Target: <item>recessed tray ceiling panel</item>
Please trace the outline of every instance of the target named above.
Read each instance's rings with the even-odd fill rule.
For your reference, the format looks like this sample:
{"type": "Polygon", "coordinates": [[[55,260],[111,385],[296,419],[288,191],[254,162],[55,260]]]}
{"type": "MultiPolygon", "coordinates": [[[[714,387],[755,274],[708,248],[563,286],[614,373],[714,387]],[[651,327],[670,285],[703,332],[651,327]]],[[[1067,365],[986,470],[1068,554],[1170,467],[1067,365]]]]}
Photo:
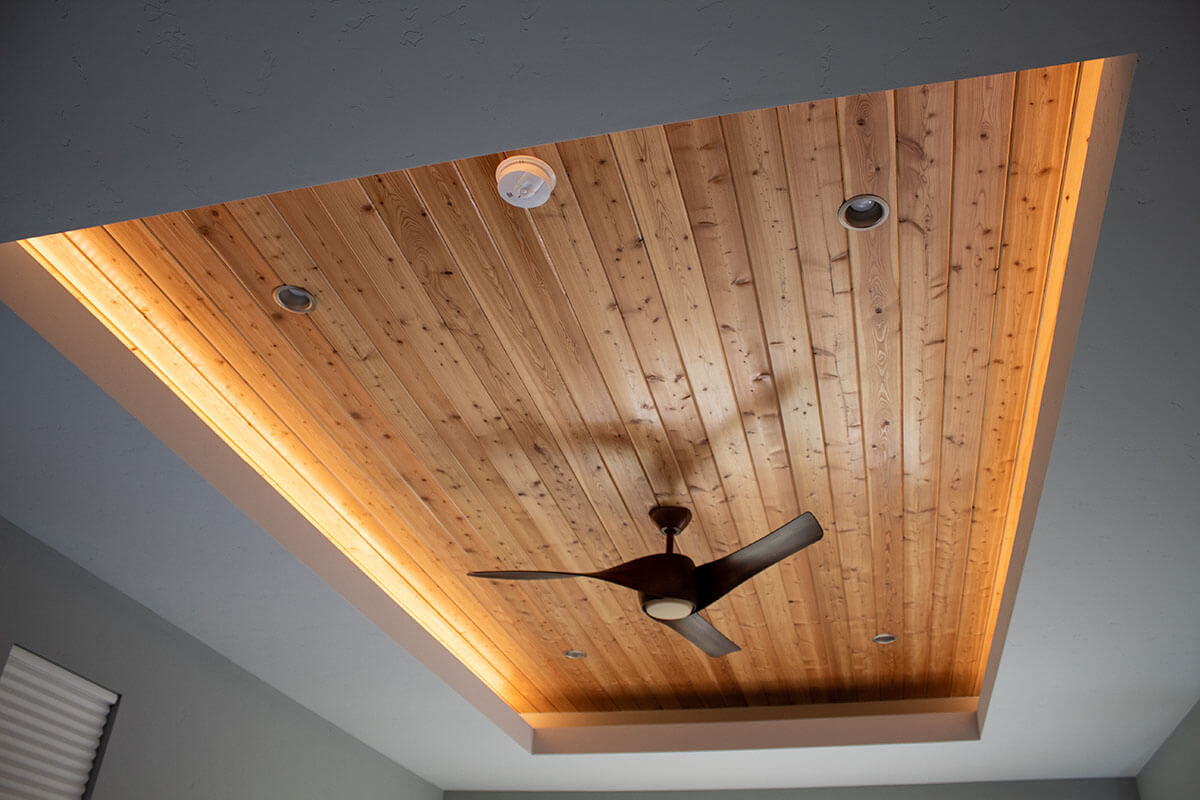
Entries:
{"type": "Polygon", "coordinates": [[[29,240],[26,248],[277,489],[409,613],[518,712],[640,711],[973,696],[979,693],[1020,506],[1023,466],[1053,327],[1078,181],[1101,63],[1088,62],[741,113],[528,148],[555,170],[559,183],[547,205],[527,211],[506,205],[495,190],[500,153],[29,240]],[[726,554],[809,510],[827,531],[824,540],[743,585],[705,612],[743,651],[713,660],[642,613],[629,590],[587,580],[512,584],[468,579],[470,569],[557,569],[591,571],[662,550],[646,511],[657,504],[686,505],[695,515],[677,547],[698,562],[726,554]],[[876,230],[847,232],[836,220],[841,202],[863,192],[885,198],[891,214],[876,230]],[[288,314],[271,297],[281,283],[306,287],[318,300],[309,315],[288,314]]]}

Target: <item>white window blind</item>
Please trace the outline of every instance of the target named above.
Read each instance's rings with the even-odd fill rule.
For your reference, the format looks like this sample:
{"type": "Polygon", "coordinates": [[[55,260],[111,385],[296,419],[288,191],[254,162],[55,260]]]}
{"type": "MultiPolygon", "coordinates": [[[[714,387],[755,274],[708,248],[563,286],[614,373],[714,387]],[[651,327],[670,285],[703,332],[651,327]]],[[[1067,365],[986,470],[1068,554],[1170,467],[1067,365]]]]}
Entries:
{"type": "Polygon", "coordinates": [[[0,677],[0,798],[34,798],[39,799],[78,798],[83,797],[112,706],[118,699],[117,695],[67,670],[19,647],[13,645],[0,677]]]}

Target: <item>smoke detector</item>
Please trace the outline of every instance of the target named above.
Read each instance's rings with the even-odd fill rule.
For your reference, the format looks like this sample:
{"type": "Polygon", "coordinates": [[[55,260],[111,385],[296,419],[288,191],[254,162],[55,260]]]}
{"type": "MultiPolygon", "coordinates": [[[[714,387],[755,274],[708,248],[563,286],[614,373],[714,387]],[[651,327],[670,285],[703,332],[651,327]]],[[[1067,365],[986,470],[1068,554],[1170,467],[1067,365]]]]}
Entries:
{"type": "Polygon", "coordinates": [[[506,159],[499,164],[496,171],[497,189],[502,198],[511,205],[521,208],[532,208],[545,204],[556,184],[556,177],[550,166],[545,162],[535,157],[526,155],[517,155],[506,159]]]}

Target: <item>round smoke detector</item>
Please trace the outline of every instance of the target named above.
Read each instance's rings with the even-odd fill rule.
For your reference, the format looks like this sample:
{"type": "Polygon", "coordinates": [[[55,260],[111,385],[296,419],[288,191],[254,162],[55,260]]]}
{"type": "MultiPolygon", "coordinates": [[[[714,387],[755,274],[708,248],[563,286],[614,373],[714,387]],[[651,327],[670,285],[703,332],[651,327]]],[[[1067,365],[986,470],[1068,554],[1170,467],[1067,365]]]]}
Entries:
{"type": "Polygon", "coordinates": [[[545,204],[556,184],[556,177],[550,166],[545,162],[532,156],[518,155],[506,159],[499,164],[496,171],[497,189],[503,199],[511,205],[521,208],[532,208],[545,204]]]}

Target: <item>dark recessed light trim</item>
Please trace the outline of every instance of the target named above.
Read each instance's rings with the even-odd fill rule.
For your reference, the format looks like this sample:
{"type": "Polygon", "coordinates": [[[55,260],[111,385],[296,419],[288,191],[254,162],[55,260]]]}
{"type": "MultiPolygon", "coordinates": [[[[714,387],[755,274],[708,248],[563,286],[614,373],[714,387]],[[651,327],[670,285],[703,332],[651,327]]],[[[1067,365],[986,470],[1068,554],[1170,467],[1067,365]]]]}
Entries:
{"type": "Polygon", "coordinates": [[[867,194],[860,194],[847,199],[840,207],[838,211],[838,219],[841,225],[851,231],[865,231],[878,227],[885,222],[889,214],[889,207],[886,201],[877,195],[867,194]]]}
{"type": "Polygon", "coordinates": [[[316,297],[306,289],[298,286],[285,284],[277,287],[273,291],[273,297],[278,305],[288,311],[295,313],[310,313],[316,306],[316,297]]]}
{"type": "Polygon", "coordinates": [[[889,644],[897,641],[898,636],[888,633],[876,634],[872,639],[872,641],[878,644],[889,644]]]}
{"type": "Polygon", "coordinates": [[[587,658],[587,653],[583,651],[575,649],[569,649],[564,651],[563,655],[569,659],[577,660],[587,658]]]}

